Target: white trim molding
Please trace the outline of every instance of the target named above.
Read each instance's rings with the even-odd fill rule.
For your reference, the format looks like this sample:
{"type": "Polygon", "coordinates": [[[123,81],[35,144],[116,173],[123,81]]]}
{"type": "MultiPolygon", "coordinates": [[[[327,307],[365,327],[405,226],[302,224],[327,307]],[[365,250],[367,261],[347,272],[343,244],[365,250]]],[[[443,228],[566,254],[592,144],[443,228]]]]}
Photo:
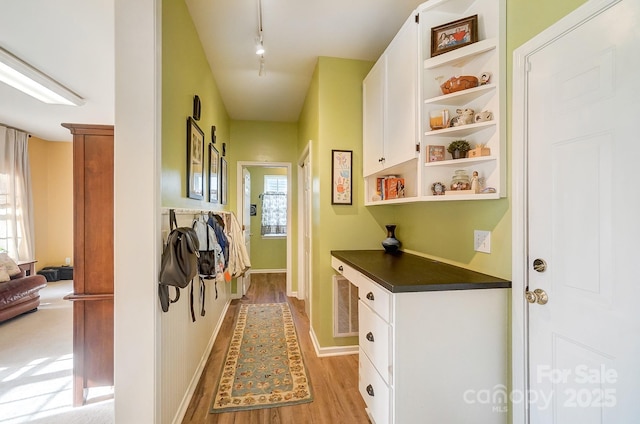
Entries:
{"type": "Polygon", "coordinates": [[[322,357],[338,356],[347,355],[358,354],[359,350],[359,345],[343,346],[321,347],[313,329],[313,327],[310,327],[309,334],[317,356],[322,357]]]}

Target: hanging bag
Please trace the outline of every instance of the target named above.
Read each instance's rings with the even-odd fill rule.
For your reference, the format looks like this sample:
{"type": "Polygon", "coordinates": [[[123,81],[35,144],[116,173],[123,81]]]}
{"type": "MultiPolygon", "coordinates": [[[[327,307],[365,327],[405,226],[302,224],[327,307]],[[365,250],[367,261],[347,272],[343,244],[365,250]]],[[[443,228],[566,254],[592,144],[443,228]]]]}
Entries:
{"type": "MultiPolygon", "coordinates": [[[[163,311],[167,312],[170,304],[178,301],[180,297],[180,289],[186,287],[198,273],[198,257],[199,243],[195,232],[192,228],[186,227],[177,227],[177,223],[174,210],[170,210],[170,232],[163,250],[161,265],[159,276],[159,283],[158,292],[161,305],[163,311]],[[169,294],[169,286],[174,286],[176,291],[176,295],[174,299],[170,299],[169,294]]],[[[192,319],[195,322],[195,315],[193,309],[193,286],[192,284],[190,294],[191,299],[190,303],[192,319]]]]}

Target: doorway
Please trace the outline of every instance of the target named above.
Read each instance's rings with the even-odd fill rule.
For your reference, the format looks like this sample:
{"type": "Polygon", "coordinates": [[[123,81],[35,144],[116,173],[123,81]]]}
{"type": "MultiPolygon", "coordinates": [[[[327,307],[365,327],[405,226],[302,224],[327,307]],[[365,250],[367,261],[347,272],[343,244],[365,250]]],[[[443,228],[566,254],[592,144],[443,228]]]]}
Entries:
{"type": "MultiPolygon", "coordinates": [[[[237,161],[237,181],[243,183],[237,185],[237,215],[239,222],[245,233],[245,242],[251,255],[255,255],[259,250],[251,246],[251,241],[262,237],[259,225],[251,225],[252,211],[252,204],[257,207],[257,202],[253,195],[245,193],[256,193],[255,186],[261,193],[264,179],[251,177],[251,169],[261,170],[260,175],[264,175],[267,169],[282,169],[287,181],[287,212],[286,223],[287,231],[285,243],[286,269],[286,287],[287,297],[296,295],[292,288],[292,241],[291,233],[292,191],[291,164],[283,162],[263,162],[237,161]],[[246,187],[247,183],[253,187],[246,187]],[[248,173],[250,177],[246,178],[248,173]]],[[[250,284],[245,280],[250,279],[252,271],[262,271],[254,265],[254,258],[250,256],[252,265],[247,275],[238,279],[238,285],[236,296],[241,297],[245,294],[250,284]]]]}
{"type": "Polygon", "coordinates": [[[635,24],[640,17],[640,6],[633,0],[590,1],[514,52],[514,131],[513,246],[513,375],[514,423],[611,423],[630,422],[640,416],[640,406],[635,400],[640,392],[638,356],[640,352],[637,332],[640,322],[635,301],[640,295],[640,289],[636,283],[635,244],[640,232],[636,217],[640,209],[640,197],[621,183],[635,178],[635,159],[640,153],[640,146],[636,141],[635,106],[640,84],[630,70],[638,66],[637,44],[640,40],[635,24]],[[580,179],[577,185],[566,185],[575,176],[580,179]]]}

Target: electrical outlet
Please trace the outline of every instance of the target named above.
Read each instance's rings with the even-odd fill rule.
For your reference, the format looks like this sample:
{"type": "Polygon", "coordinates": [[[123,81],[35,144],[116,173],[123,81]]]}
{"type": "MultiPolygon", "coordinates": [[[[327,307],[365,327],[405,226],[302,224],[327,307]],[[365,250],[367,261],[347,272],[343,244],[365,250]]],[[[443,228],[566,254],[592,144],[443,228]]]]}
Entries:
{"type": "Polygon", "coordinates": [[[487,253],[491,253],[491,231],[474,230],[474,250],[480,252],[487,253]]]}

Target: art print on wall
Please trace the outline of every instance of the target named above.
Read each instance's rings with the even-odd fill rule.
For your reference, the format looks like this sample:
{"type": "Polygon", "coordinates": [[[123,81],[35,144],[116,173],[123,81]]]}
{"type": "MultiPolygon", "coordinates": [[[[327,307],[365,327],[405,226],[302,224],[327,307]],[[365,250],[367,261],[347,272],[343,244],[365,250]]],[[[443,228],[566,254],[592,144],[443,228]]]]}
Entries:
{"type": "Polygon", "coordinates": [[[219,154],[217,149],[213,145],[213,143],[209,143],[209,202],[214,203],[219,203],[219,154]]]}
{"type": "Polygon", "coordinates": [[[204,133],[198,126],[193,118],[189,116],[187,124],[187,194],[189,198],[200,200],[204,200],[204,133]]]}
{"type": "Polygon", "coordinates": [[[342,150],[332,150],[332,191],[331,204],[336,205],[352,205],[352,151],[342,150]]]}

